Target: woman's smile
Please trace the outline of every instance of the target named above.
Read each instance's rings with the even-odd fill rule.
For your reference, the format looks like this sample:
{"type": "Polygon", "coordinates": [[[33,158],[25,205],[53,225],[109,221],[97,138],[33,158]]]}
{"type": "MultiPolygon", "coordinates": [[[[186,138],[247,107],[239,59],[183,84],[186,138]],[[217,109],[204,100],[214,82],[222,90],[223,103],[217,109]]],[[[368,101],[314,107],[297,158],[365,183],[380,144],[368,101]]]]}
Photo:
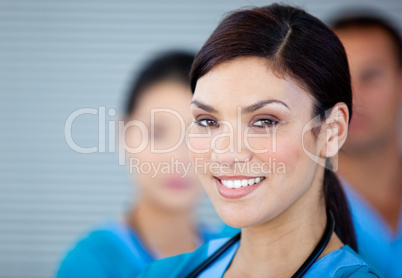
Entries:
{"type": "Polygon", "coordinates": [[[248,195],[258,188],[266,178],[262,176],[258,177],[236,176],[215,176],[214,179],[215,179],[219,194],[223,197],[229,199],[236,199],[244,197],[248,195]]]}

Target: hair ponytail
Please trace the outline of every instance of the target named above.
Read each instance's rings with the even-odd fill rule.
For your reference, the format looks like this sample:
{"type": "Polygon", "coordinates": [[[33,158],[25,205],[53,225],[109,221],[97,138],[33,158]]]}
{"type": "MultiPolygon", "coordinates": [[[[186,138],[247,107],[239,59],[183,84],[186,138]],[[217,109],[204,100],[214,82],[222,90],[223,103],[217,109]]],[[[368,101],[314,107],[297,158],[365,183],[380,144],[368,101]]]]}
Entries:
{"type": "Polygon", "coordinates": [[[339,180],[333,171],[325,167],[324,180],[324,196],[326,205],[326,209],[331,211],[334,215],[335,219],[335,232],[341,240],[344,243],[348,245],[357,252],[357,244],[355,236],[354,229],[348,204],[345,193],[342,188],[339,180]]]}

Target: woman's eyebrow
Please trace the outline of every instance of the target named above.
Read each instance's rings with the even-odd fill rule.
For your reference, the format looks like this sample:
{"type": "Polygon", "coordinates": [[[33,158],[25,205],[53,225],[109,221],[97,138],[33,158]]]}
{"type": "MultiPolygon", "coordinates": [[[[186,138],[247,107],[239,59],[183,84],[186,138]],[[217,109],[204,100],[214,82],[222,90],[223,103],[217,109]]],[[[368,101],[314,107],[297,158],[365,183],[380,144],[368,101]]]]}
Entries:
{"type": "MultiPolygon", "coordinates": [[[[242,113],[251,113],[267,105],[272,103],[276,103],[280,104],[284,106],[289,110],[290,110],[289,106],[284,102],[279,100],[274,99],[271,99],[267,100],[263,100],[249,106],[245,107],[242,108],[242,113]]],[[[202,102],[197,100],[194,100],[190,103],[196,105],[197,107],[210,113],[217,113],[217,110],[211,106],[202,102]]]]}
{"type": "Polygon", "coordinates": [[[263,107],[268,104],[275,103],[280,104],[284,106],[289,110],[290,110],[289,106],[284,102],[279,100],[273,99],[269,99],[267,100],[263,100],[249,106],[245,107],[242,108],[242,112],[245,113],[251,113],[263,107]]]}
{"type": "Polygon", "coordinates": [[[199,108],[206,111],[206,112],[213,113],[217,113],[217,110],[211,106],[201,102],[197,100],[194,100],[190,103],[195,105],[199,108]]]}

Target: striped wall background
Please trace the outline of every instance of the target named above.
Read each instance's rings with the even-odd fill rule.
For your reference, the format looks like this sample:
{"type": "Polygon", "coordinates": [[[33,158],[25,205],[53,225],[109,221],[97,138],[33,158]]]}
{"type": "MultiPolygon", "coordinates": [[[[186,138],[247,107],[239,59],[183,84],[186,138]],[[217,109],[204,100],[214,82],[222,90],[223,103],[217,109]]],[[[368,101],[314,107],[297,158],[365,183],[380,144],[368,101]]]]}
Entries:
{"type": "MultiPolygon", "coordinates": [[[[98,116],[101,110],[120,109],[128,83],[141,64],[156,51],[176,47],[196,51],[206,39],[226,11],[244,6],[267,4],[271,1],[251,0],[216,1],[210,0],[153,0],[149,1],[127,0],[112,1],[64,0],[0,0],[0,277],[52,277],[64,250],[82,233],[106,219],[115,217],[126,208],[135,192],[126,167],[118,165],[117,154],[108,151],[89,154],[80,154],[71,149],[66,142],[64,135],[65,122],[70,114],[80,108],[89,108],[99,111],[98,115],[84,115],[74,122],[72,132],[74,141],[81,146],[90,147],[98,144],[98,116]]],[[[327,18],[341,7],[351,4],[351,0],[328,1],[312,0],[286,2],[296,4],[323,19],[327,18]]],[[[378,7],[386,12],[402,26],[402,0],[374,1],[356,1],[352,4],[378,7]]],[[[206,221],[218,221],[210,203],[205,200],[199,210],[200,217],[206,221]]],[[[106,130],[108,121],[118,120],[118,116],[105,114],[106,130]]]]}

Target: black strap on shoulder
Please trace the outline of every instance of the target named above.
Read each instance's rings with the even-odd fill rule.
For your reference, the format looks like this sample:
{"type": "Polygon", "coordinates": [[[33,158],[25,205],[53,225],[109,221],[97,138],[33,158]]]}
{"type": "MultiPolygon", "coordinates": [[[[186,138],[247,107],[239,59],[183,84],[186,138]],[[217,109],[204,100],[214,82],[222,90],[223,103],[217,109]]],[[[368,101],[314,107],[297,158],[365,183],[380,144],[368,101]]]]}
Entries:
{"type": "MultiPolygon", "coordinates": [[[[333,214],[331,211],[327,211],[327,224],[323,235],[319,242],[313,251],[307,259],[297,271],[293,274],[292,278],[299,278],[303,276],[317,259],[323,251],[327,245],[333,233],[335,226],[335,219],[333,214]]],[[[186,278],[195,278],[221,255],[228,249],[236,242],[241,239],[241,233],[239,233],[228,241],[214,253],[194,269],[191,273],[186,276],[186,278]]]]}
{"type": "Polygon", "coordinates": [[[210,256],[193,270],[191,273],[186,276],[186,278],[194,278],[196,277],[212,263],[222,254],[241,238],[241,233],[238,233],[233,237],[229,240],[221,247],[210,256]]]}
{"type": "Polygon", "coordinates": [[[335,220],[334,216],[332,212],[328,210],[327,213],[327,224],[323,235],[320,241],[316,247],[307,259],[297,271],[293,274],[292,278],[297,278],[302,277],[317,259],[323,251],[327,245],[333,233],[335,226],[335,220]]]}

